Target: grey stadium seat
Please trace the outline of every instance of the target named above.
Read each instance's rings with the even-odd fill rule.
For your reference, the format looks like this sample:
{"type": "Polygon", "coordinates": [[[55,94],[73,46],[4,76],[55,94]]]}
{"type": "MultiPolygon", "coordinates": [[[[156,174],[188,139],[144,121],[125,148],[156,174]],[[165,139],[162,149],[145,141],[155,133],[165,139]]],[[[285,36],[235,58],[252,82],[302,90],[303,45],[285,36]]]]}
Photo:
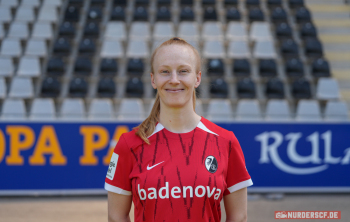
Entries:
{"type": "Polygon", "coordinates": [[[6,6],[4,7],[14,8],[18,6],[19,4],[18,0],[1,0],[0,2],[0,6],[6,6]]]}
{"type": "Polygon", "coordinates": [[[239,40],[248,40],[248,36],[245,23],[243,22],[234,22],[232,21],[228,23],[228,26],[226,32],[226,39],[230,41],[239,40]]]}
{"type": "Polygon", "coordinates": [[[26,119],[26,113],[24,101],[20,99],[5,99],[3,103],[1,117],[2,120],[22,120],[26,119]]]}
{"type": "Polygon", "coordinates": [[[233,112],[230,100],[226,99],[212,99],[209,101],[207,115],[208,120],[210,120],[216,122],[221,122],[232,121],[233,119],[233,112]]]}
{"type": "Polygon", "coordinates": [[[38,21],[45,21],[53,23],[56,23],[58,20],[58,15],[56,7],[51,5],[43,5],[45,6],[41,7],[37,20],[38,21]]]}
{"type": "Polygon", "coordinates": [[[89,110],[89,119],[94,120],[108,120],[113,119],[114,115],[113,106],[112,101],[109,99],[93,99],[91,102],[89,110]]]}
{"type": "Polygon", "coordinates": [[[26,6],[37,7],[40,5],[40,1],[38,0],[22,0],[21,3],[22,6],[26,6]]]}
{"type": "Polygon", "coordinates": [[[86,114],[83,99],[73,98],[75,99],[69,98],[65,98],[67,99],[64,99],[62,104],[61,109],[60,115],[61,119],[66,120],[81,120],[85,119],[85,116],[86,114]]]}
{"type": "Polygon", "coordinates": [[[25,39],[27,39],[29,36],[29,32],[28,25],[24,22],[12,22],[10,26],[8,34],[8,38],[25,39]]]}
{"type": "Polygon", "coordinates": [[[236,118],[237,120],[250,121],[254,121],[261,120],[262,118],[262,113],[259,104],[258,100],[254,100],[242,99],[238,101],[236,113],[236,118]]]}
{"type": "Polygon", "coordinates": [[[146,41],[150,39],[151,35],[150,30],[150,24],[147,22],[133,22],[131,25],[129,35],[130,39],[142,40],[146,41]]]}
{"type": "Polygon", "coordinates": [[[15,21],[29,22],[33,22],[35,19],[34,12],[33,8],[29,6],[21,5],[21,6],[17,8],[15,19],[15,21]]]}
{"type": "Polygon", "coordinates": [[[36,22],[34,25],[32,34],[32,38],[39,39],[47,39],[49,40],[53,38],[53,32],[51,24],[47,22],[36,22]]]}
{"type": "Polygon", "coordinates": [[[118,120],[133,121],[142,121],[144,118],[144,112],[143,103],[141,99],[123,99],[121,102],[117,118],[118,120]]]}
{"type": "Polygon", "coordinates": [[[320,121],[321,119],[321,114],[320,107],[318,101],[314,100],[300,100],[297,106],[296,116],[296,120],[299,121],[306,121],[304,122],[313,121],[320,121]]]}
{"type": "Polygon", "coordinates": [[[202,34],[202,38],[206,41],[211,40],[215,40],[222,41],[223,39],[222,24],[219,22],[205,22],[203,23],[202,34]]]}
{"type": "Polygon", "coordinates": [[[155,39],[165,41],[169,39],[174,36],[175,36],[174,28],[174,24],[171,22],[158,22],[154,24],[153,38],[155,39]]]}
{"type": "Polygon", "coordinates": [[[0,98],[2,99],[6,97],[7,89],[5,81],[6,80],[2,77],[0,77],[0,98]]]}
{"type": "Polygon", "coordinates": [[[30,39],[27,43],[25,54],[26,55],[30,55],[44,57],[47,55],[47,49],[45,40],[37,39],[30,39]]]}
{"type": "Polygon", "coordinates": [[[101,57],[106,58],[122,58],[124,55],[122,46],[120,41],[114,40],[104,40],[102,46],[101,53],[101,57]]]}
{"type": "Polygon", "coordinates": [[[41,74],[40,67],[40,62],[39,58],[35,57],[34,57],[25,56],[20,58],[17,74],[18,76],[29,77],[37,77],[41,74]]]}
{"type": "Polygon", "coordinates": [[[251,41],[255,41],[270,40],[272,39],[272,34],[270,28],[270,24],[267,22],[253,22],[250,29],[250,37],[251,41]]]}
{"type": "Polygon", "coordinates": [[[276,100],[272,99],[267,102],[266,113],[266,120],[279,121],[290,120],[291,118],[291,114],[289,105],[287,101],[285,100],[276,100]]]}
{"type": "Polygon", "coordinates": [[[276,58],[276,53],[273,42],[268,40],[261,40],[263,41],[258,40],[260,41],[256,41],[253,54],[255,58],[259,59],[276,58]]]}
{"type": "Polygon", "coordinates": [[[317,98],[323,100],[335,99],[339,99],[340,98],[340,94],[338,84],[336,79],[330,78],[319,78],[317,86],[316,95],[317,98]]]}
{"type": "Polygon", "coordinates": [[[238,40],[236,41],[230,41],[229,43],[228,50],[227,54],[229,58],[249,58],[251,55],[248,45],[248,42],[243,40],[238,40]]]}
{"type": "Polygon", "coordinates": [[[130,40],[127,47],[127,57],[131,58],[145,58],[149,56],[149,51],[148,47],[147,42],[140,40],[130,40]]]}
{"type": "Polygon", "coordinates": [[[11,21],[12,19],[11,10],[10,8],[6,6],[1,6],[0,4],[0,22],[3,23],[7,23],[11,21]]]}
{"type": "Polygon", "coordinates": [[[52,120],[56,119],[55,112],[55,107],[53,99],[45,98],[37,98],[35,99],[34,99],[32,104],[29,118],[33,120],[52,120]]]}
{"type": "Polygon", "coordinates": [[[199,36],[198,24],[194,22],[181,22],[179,25],[178,32],[178,36],[185,39],[186,41],[189,40],[197,40],[198,42],[199,36]]]}
{"type": "Polygon", "coordinates": [[[27,78],[19,77],[15,76],[14,78],[13,76],[10,86],[9,97],[12,98],[31,98],[34,96],[34,92],[33,83],[31,79],[32,78],[27,78]]]}
{"type": "Polygon", "coordinates": [[[7,77],[12,76],[14,73],[14,65],[12,59],[7,57],[0,57],[0,68],[1,66],[0,72],[0,76],[7,77]]]}
{"type": "Polygon", "coordinates": [[[326,105],[325,112],[325,120],[334,121],[345,121],[349,120],[349,113],[348,108],[346,103],[342,101],[328,101],[326,105]]]}
{"type": "Polygon", "coordinates": [[[223,44],[221,41],[217,41],[213,40],[215,41],[206,41],[204,44],[203,50],[203,54],[205,58],[225,58],[225,52],[223,44]]]}
{"type": "Polygon", "coordinates": [[[62,1],[60,0],[43,0],[43,5],[42,7],[48,6],[52,6],[59,7],[62,5],[62,1]]]}
{"type": "Polygon", "coordinates": [[[125,24],[124,22],[114,21],[109,21],[106,26],[106,30],[104,36],[105,39],[115,40],[124,41],[126,40],[126,29],[125,24]]]}

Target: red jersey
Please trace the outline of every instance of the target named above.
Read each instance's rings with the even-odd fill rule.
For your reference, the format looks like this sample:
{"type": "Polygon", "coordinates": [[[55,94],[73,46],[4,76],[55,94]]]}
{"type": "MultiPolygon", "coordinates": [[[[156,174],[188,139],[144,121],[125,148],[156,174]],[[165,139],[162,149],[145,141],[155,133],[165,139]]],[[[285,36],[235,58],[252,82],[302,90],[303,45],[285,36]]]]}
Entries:
{"type": "Polygon", "coordinates": [[[158,123],[153,134],[148,137],[150,145],[146,144],[141,138],[135,135],[135,130],[122,134],[114,150],[105,181],[105,190],[119,194],[132,195],[134,206],[134,217],[136,222],[151,221],[181,221],[211,221],[219,222],[221,218],[220,202],[223,196],[248,186],[252,185],[252,180],[246,169],[244,157],[240,145],[233,132],[224,129],[202,117],[196,128],[190,132],[184,133],[174,133],[167,130],[162,124],[158,123]]]}

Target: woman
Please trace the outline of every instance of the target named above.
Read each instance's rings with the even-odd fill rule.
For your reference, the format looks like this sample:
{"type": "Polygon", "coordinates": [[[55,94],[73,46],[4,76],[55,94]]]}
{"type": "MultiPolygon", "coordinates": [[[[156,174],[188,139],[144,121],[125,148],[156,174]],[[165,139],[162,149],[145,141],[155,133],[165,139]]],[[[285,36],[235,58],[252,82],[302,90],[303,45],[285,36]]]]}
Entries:
{"type": "Polygon", "coordinates": [[[123,134],[120,138],[112,156],[105,183],[105,188],[108,192],[108,211],[109,221],[130,221],[129,214],[132,199],[135,207],[135,221],[214,221],[219,222],[221,218],[220,201],[224,198],[227,221],[246,221],[247,215],[247,186],[253,185],[251,179],[246,169],[243,153],[237,140],[233,133],[218,126],[195,113],[195,90],[201,83],[201,61],[197,50],[181,38],[172,38],[159,46],[154,52],[151,59],[151,79],[153,88],[157,89],[156,100],[150,115],[144,122],[130,132],[123,134]]]}

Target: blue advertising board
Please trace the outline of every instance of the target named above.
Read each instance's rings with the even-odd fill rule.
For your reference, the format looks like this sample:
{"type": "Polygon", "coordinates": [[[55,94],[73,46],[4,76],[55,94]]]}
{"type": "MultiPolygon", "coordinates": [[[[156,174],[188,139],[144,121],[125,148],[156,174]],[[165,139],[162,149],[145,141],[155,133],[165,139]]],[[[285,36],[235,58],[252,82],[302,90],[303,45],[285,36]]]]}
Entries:
{"type": "MultiPolygon", "coordinates": [[[[117,122],[113,123],[91,122],[1,122],[0,127],[0,195],[43,194],[97,194],[104,193],[104,181],[113,149],[121,134],[131,130],[139,123],[129,123],[117,122]]],[[[245,156],[247,169],[252,178],[254,185],[247,190],[251,192],[350,192],[350,124],[331,123],[242,123],[232,123],[218,124],[219,126],[234,132],[240,143],[245,156]]]]}

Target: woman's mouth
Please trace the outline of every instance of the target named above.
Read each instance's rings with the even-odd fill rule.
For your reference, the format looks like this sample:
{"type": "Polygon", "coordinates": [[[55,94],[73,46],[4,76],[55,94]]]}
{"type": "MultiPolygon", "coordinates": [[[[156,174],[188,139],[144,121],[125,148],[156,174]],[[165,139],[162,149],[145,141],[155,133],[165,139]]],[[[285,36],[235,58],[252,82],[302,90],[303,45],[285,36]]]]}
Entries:
{"type": "Polygon", "coordinates": [[[167,92],[175,93],[183,91],[185,89],[166,89],[167,92]]]}

